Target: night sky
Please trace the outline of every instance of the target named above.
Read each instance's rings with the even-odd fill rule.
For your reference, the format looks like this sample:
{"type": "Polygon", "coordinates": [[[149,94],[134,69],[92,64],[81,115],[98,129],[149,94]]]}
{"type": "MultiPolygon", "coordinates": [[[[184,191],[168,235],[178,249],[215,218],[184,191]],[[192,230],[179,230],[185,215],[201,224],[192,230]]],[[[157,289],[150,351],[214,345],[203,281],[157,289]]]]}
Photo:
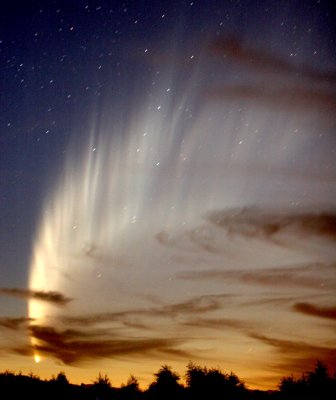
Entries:
{"type": "Polygon", "coordinates": [[[251,387],[274,389],[283,375],[310,370],[317,358],[325,361],[333,372],[336,368],[335,318],[336,314],[336,9],[332,1],[91,1],[2,1],[0,7],[0,368],[24,372],[33,371],[44,378],[63,370],[72,383],[91,382],[100,371],[110,374],[113,384],[124,383],[132,372],[144,387],[163,363],[182,373],[189,361],[234,372],[251,387]]]}

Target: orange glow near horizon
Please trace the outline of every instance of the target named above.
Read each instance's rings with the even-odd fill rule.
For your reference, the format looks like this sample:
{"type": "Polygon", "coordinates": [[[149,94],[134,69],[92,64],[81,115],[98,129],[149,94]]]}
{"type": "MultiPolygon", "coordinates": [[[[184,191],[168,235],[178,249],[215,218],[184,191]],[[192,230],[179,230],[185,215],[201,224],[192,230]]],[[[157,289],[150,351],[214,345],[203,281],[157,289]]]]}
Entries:
{"type": "MultiPolygon", "coordinates": [[[[105,374],[110,378],[112,386],[119,387],[127,382],[131,374],[138,379],[141,389],[144,390],[154,381],[154,374],[159,370],[161,366],[167,364],[180,375],[180,383],[185,384],[184,377],[187,365],[189,361],[177,363],[176,362],[166,363],[152,362],[147,366],[143,366],[136,370],[133,363],[129,364],[122,362],[111,363],[102,361],[95,367],[86,367],[84,368],[59,365],[47,359],[41,360],[34,358],[34,364],[25,362],[21,359],[13,360],[9,360],[5,363],[9,370],[16,372],[20,372],[24,375],[28,375],[32,373],[44,380],[50,379],[55,376],[60,372],[64,372],[70,383],[78,385],[83,384],[92,384],[100,373],[105,374]]],[[[233,370],[229,367],[221,369],[218,364],[204,363],[195,363],[201,367],[218,368],[224,373],[235,373],[240,380],[244,381],[246,385],[249,389],[269,390],[275,390],[281,378],[290,375],[290,372],[283,374],[280,373],[276,375],[271,372],[257,370],[251,375],[252,368],[248,368],[244,370],[233,370]]],[[[306,368],[313,371],[314,362],[306,368]]],[[[293,375],[298,378],[303,374],[298,372],[293,375]]]]}

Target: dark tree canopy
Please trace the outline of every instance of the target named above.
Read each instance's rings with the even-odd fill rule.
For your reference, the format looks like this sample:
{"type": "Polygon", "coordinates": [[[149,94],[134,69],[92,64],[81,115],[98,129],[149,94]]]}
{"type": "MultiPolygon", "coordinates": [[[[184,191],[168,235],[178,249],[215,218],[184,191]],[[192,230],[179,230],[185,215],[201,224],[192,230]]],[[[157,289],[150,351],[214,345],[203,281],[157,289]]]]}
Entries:
{"type": "Polygon", "coordinates": [[[293,376],[289,376],[282,378],[279,384],[279,389],[283,399],[293,400],[300,399],[310,400],[317,399],[330,400],[336,398],[336,379],[330,376],[326,364],[319,360],[317,360],[314,370],[309,372],[297,380],[293,376]]]}
{"type": "Polygon", "coordinates": [[[138,379],[131,375],[126,384],[122,384],[120,388],[113,387],[107,374],[99,373],[96,379],[90,384],[74,385],[69,382],[64,372],[60,372],[57,376],[53,376],[50,380],[43,380],[32,373],[25,375],[7,370],[0,374],[0,399],[4,399],[65,400],[201,400],[332,400],[336,398],[336,375],[330,375],[326,364],[321,361],[317,361],[313,370],[306,372],[298,379],[291,375],[282,378],[279,383],[278,390],[270,391],[252,390],[247,388],[242,380],[232,372],[224,373],[218,368],[208,368],[190,362],[187,366],[184,378],[184,385],[180,381],[180,376],[169,365],[163,365],[154,375],[154,380],[146,390],[141,390],[138,379]]]}
{"type": "Polygon", "coordinates": [[[188,396],[191,400],[195,400],[205,398],[218,399],[222,399],[224,393],[231,399],[242,399],[246,393],[246,389],[244,384],[234,373],[226,374],[219,369],[215,368],[208,369],[189,362],[187,369],[186,376],[185,376],[188,392],[188,396]]]}
{"type": "Polygon", "coordinates": [[[161,400],[170,399],[178,399],[182,398],[183,387],[179,384],[180,376],[175,372],[167,365],[163,365],[158,372],[154,375],[156,380],[150,385],[148,390],[149,398],[154,399],[163,399],[161,400]]]}

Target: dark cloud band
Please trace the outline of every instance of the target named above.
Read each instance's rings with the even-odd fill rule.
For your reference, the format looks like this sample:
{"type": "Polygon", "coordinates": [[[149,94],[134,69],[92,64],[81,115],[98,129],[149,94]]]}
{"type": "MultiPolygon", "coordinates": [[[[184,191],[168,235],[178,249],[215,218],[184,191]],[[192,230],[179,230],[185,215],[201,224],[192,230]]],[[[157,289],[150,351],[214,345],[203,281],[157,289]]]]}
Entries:
{"type": "Polygon", "coordinates": [[[60,306],[64,306],[72,300],[72,299],[66,297],[62,294],[58,292],[52,291],[47,292],[41,291],[36,291],[27,289],[13,288],[0,288],[0,294],[8,296],[26,299],[33,299],[50,303],[60,306]]]}
{"type": "Polygon", "coordinates": [[[68,365],[75,365],[87,361],[96,359],[132,356],[136,355],[158,357],[162,357],[162,353],[170,353],[180,357],[187,357],[191,355],[178,348],[181,340],[165,338],[113,338],[103,335],[99,332],[91,332],[89,336],[86,332],[75,330],[58,330],[51,326],[43,326],[33,325],[29,329],[32,337],[39,343],[35,346],[21,346],[13,349],[14,352],[23,355],[30,355],[37,351],[46,356],[53,357],[68,365]]]}
{"type": "Polygon", "coordinates": [[[301,303],[297,303],[293,306],[294,310],[300,313],[312,316],[329,319],[334,320],[336,320],[336,307],[322,307],[318,306],[308,303],[303,302],[301,303]]]}

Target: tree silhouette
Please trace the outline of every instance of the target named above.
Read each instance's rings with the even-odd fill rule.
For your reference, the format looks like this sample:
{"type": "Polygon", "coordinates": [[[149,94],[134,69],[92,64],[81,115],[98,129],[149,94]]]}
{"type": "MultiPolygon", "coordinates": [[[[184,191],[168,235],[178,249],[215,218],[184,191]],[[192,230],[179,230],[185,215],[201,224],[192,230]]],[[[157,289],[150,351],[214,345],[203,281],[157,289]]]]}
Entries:
{"type": "Polygon", "coordinates": [[[330,399],[335,399],[336,395],[335,391],[333,387],[333,380],[329,374],[326,364],[319,360],[317,360],[314,371],[308,372],[307,382],[309,391],[311,398],[330,399]]]}
{"type": "Polygon", "coordinates": [[[71,398],[71,391],[72,389],[66,376],[64,372],[63,371],[59,372],[57,376],[53,376],[49,382],[48,383],[50,393],[49,398],[54,399],[61,399],[59,398],[66,399],[71,398]]]}
{"type": "Polygon", "coordinates": [[[238,400],[243,398],[247,391],[243,382],[233,373],[227,374],[222,373],[219,369],[215,368],[208,369],[205,367],[201,367],[190,362],[187,367],[186,378],[188,397],[190,400],[207,399],[222,399],[224,395],[227,399],[238,400]]]}
{"type": "Polygon", "coordinates": [[[326,364],[319,360],[317,360],[314,371],[311,371],[304,375],[300,379],[296,379],[292,376],[282,378],[279,385],[279,389],[283,399],[294,400],[303,398],[307,400],[314,400],[318,399],[329,400],[336,398],[336,380],[330,376],[326,364]]]}
{"type": "Polygon", "coordinates": [[[149,387],[147,391],[147,396],[151,399],[165,400],[180,399],[182,398],[183,391],[183,387],[179,383],[180,378],[178,374],[172,371],[171,366],[163,365],[158,372],[154,374],[155,380],[149,387]]]}
{"type": "Polygon", "coordinates": [[[206,383],[207,370],[205,367],[201,367],[190,362],[187,367],[187,371],[185,375],[186,382],[188,391],[188,397],[191,399],[200,399],[206,395],[206,391],[207,381],[206,383]]]}
{"type": "Polygon", "coordinates": [[[111,387],[111,383],[109,378],[106,373],[104,376],[99,372],[99,373],[96,379],[93,383],[94,385],[107,387],[111,387]]]}
{"type": "Polygon", "coordinates": [[[64,372],[62,370],[61,373],[60,371],[56,377],[51,379],[51,381],[53,381],[60,385],[62,385],[64,386],[69,384],[69,382],[64,372]]]}
{"type": "Polygon", "coordinates": [[[292,399],[295,400],[300,398],[300,396],[304,396],[305,399],[307,399],[308,393],[308,388],[307,381],[305,375],[304,375],[299,379],[295,379],[292,374],[291,376],[283,377],[280,381],[279,386],[278,386],[283,398],[290,400],[292,399]]]}
{"type": "Polygon", "coordinates": [[[126,384],[118,388],[113,388],[108,376],[100,373],[91,385],[74,385],[69,382],[64,372],[60,372],[57,376],[53,376],[50,380],[42,380],[31,372],[29,375],[17,374],[11,371],[7,370],[0,374],[0,399],[23,399],[27,398],[37,400],[140,400],[272,400],[330,400],[336,398],[336,374],[331,376],[325,363],[317,361],[313,371],[307,372],[297,379],[292,376],[286,376],[281,379],[277,391],[248,390],[240,379],[233,373],[223,373],[220,369],[203,367],[189,362],[185,375],[186,386],[179,384],[180,376],[167,365],[163,365],[154,376],[154,380],[144,392],[140,389],[138,380],[132,374],[126,384]]]}
{"type": "Polygon", "coordinates": [[[140,389],[139,383],[137,379],[137,378],[132,375],[131,375],[126,384],[127,385],[122,385],[120,389],[120,395],[119,397],[124,400],[135,400],[139,399],[142,393],[140,389]]]}
{"type": "Polygon", "coordinates": [[[111,398],[112,398],[113,392],[113,391],[109,377],[105,374],[104,376],[100,373],[99,373],[91,388],[91,391],[94,395],[95,400],[107,400],[111,398]]]}

